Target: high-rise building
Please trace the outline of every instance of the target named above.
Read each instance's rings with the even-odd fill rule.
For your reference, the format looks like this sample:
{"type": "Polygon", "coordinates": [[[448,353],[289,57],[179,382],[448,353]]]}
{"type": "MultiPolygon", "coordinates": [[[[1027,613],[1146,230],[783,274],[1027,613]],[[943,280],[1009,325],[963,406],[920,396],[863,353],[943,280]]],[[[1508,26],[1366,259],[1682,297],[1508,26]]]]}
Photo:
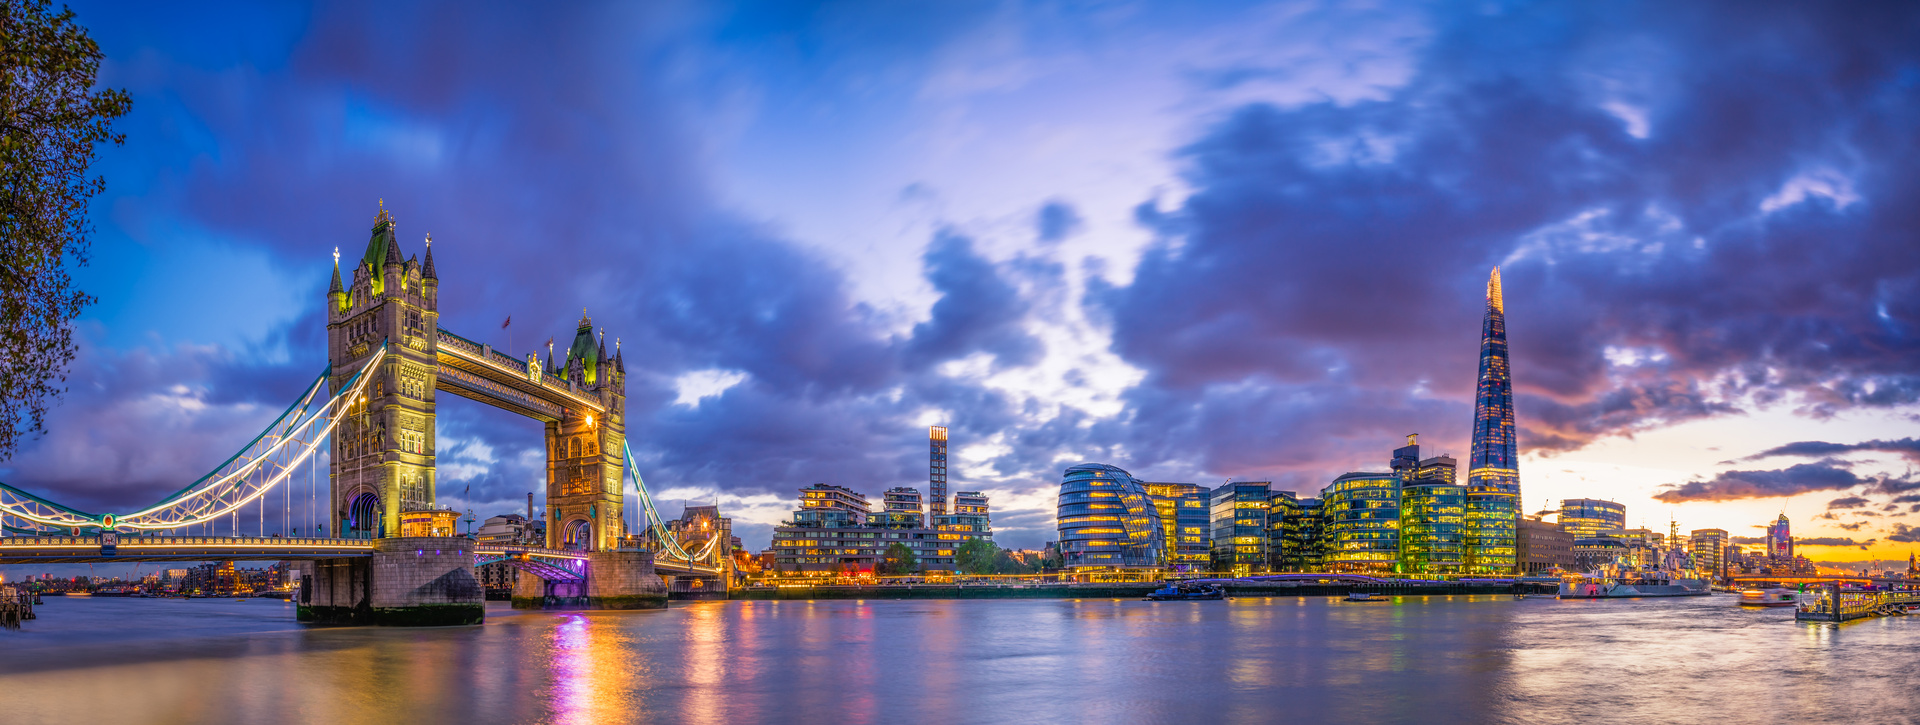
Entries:
{"type": "Polygon", "coordinates": [[[1783,512],[1775,522],[1768,526],[1766,530],[1767,556],[1774,559],[1790,560],[1794,557],[1792,540],[1789,521],[1783,512]]]}
{"type": "Polygon", "coordinates": [[[957,492],[954,496],[954,512],[950,514],[932,516],[933,528],[945,532],[972,532],[973,538],[991,538],[991,531],[988,498],[980,492],[957,492]]]}
{"type": "Polygon", "coordinates": [[[1626,508],[1624,504],[1594,499],[1562,499],[1558,520],[1561,528],[1573,534],[1576,539],[1593,538],[1604,535],[1616,536],[1627,527],[1626,508]]]}
{"type": "MultiPolygon", "coordinates": [[[[1324,527],[1324,510],[1321,498],[1298,499],[1296,511],[1283,503],[1278,505],[1283,517],[1281,524],[1282,540],[1276,570],[1294,572],[1324,572],[1327,544],[1324,527]]],[[[1271,530],[1274,507],[1270,507],[1269,512],[1271,530]]],[[[1275,495],[1275,502],[1282,498],[1275,495]]],[[[1292,492],[1286,492],[1291,499],[1292,492]]]]}
{"type": "Polygon", "coordinates": [[[1690,531],[1688,547],[1693,569],[1717,577],[1725,577],[1725,549],[1730,540],[1728,532],[1721,529],[1702,529],[1690,531]]]}
{"type": "Polygon", "coordinates": [[[1210,560],[1210,531],[1209,490],[1200,484],[1186,483],[1147,482],[1142,484],[1156,508],[1166,544],[1167,564],[1172,571],[1197,571],[1206,569],[1210,560]]]}
{"type": "Polygon", "coordinates": [[[1083,569],[1107,567],[1157,567],[1164,563],[1166,546],[1157,511],[1142,483],[1120,468],[1106,464],[1084,463],[1065,469],[1058,499],[1057,526],[1061,553],[1065,567],[1083,569]]]}
{"type": "Polygon", "coordinates": [[[1327,541],[1325,560],[1327,570],[1337,572],[1391,573],[1395,570],[1399,553],[1401,478],[1389,473],[1355,472],[1342,475],[1322,491],[1324,534],[1327,541]]]}
{"type": "Polygon", "coordinates": [[[1271,484],[1264,482],[1229,482],[1211,491],[1211,564],[1215,571],[1231,572],[1237,576],[1267,567],[1267,521],[1271,484]]]}
{"type": "Polygon", "coordinates": [[[911,487],[895,487],[885,491],[883,495],[884,512],[874,516],[880,525],[890,528],[923,528],[926,524],[926,518],[922,505],[922,494],[918,489],[911,487]]]}
{"type": "Polygon", "coordinates": [[[1270,491],[1269,505],[1267,512],[1267,569],[1273,571],[1298,571],[1288,568],[1290,558],[1298,555],[1299,543],[1294,540],[1300,527],[1302,511],[1295,491],[1270,491]]]}
{"type": "Polygon", "coordinates": [[[1396,476],[1401,479],[1399,510],[1401,519],[1399,534],[1399,572],[1411,574],[1451,574],[1459,572],[1462,565],[1462,530],[1465,508],[1465,488],[1456,481],[1457,461],[1448,455],[1421,460],[1416,435],[1408,435],[1408,445],[1395,450],[1391,465],[1396,476]]]}
{"type": "Polygon", "coordinates": [[[931,516],[947,514],[948,431],[945,426],[931,426],[929,436],[929,486],[928,511],[931,516]]]}
{"type": "Polygon", "coordinates": [[[1463,543],[1464,571],[1478,574],[1506,574],[1515,570],[1516,530],[1520,485],[1511,377],[1500,276],[1496,267],[1490,275],[1487,287],[1471,453],[1469,458],[1463,543]]]}

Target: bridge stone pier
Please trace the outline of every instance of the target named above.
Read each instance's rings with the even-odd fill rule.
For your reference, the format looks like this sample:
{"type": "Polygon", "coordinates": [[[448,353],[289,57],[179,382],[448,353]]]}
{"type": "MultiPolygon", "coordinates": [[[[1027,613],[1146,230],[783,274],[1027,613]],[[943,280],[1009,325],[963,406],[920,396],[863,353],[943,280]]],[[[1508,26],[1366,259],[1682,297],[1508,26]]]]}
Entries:
{"type": "Polygon", "coordinates": [[[541,572],[525,568],[521,570],[512,597],[513,607],[521,609],[582,609],[625,610],[666,608],[668,599],[668,589],[654,569],[652,552],[641,549],[619,549],[610,551],[593,552],[587,555],[587,571],[583,577],[541,576],[541,572]]]}
{"type": "Polygon", "coordinates": [[[371,557],[323,559],[300,563],[301,588],[296,619],[319,624],[366,624],[396,626],[429,626],[478,624],[484,619],[483,591],[473,572],[475,542],[463,537],[410,537],[375,540],[371,557]]]}

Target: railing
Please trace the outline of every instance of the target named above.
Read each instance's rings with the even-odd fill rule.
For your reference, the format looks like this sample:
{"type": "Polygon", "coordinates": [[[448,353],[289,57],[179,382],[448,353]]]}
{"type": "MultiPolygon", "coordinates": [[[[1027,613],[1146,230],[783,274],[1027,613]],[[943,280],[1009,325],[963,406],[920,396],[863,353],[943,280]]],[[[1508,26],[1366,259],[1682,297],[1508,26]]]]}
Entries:
{"type": "Polygon", "coordinates": [[[441,362],[438,366],[438,376],[451,379],[461,386],[483,393],[505,399],[533,410],[559,419],[565,417],[565,409],[550,402],[519,390],[503,385],[441,362]]]}
{"type": "MultiPolygon", "coordinates": [[[[438,328],[440,345],[462,356],[494,366],[518,379],[526,379],[525,362],[493,350],[489,347],[459,336],[443,328],[438,328]]],[[[537,384],[543,389],[597,411],[604,411],[604,406],[597,401],[579,394],[567,386],[558,378],[544,373],[537,384]]]]}
{"type": "MultiPolygon", "coordinates": [[[[371,549],[372,540],[313,538],[253,537],[177,537],[121,536],[117,542],[117,549],[171,546],[278,548],[297,548],[310,547],[371,549]]],[[[0,539],[0,549],[19,548],[100,548],[100,538],[96,536],[79,537],[65,536],[13,536],[0,539]]]]}

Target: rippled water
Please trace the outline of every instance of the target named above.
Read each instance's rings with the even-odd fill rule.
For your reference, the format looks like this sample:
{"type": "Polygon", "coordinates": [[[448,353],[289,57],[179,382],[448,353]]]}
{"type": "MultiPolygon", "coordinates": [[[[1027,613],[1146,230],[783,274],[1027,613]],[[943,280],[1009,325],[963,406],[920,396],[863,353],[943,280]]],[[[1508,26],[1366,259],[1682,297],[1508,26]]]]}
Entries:
{"type": "Polygon", "coordinates": [[[0,722],[710,722],[1270,722],[1274,721],[1592,723],[1649,722],[1912,722],[1920,708],[1913,668],[1920,649],[1920,617],[1877,619],[1840,626],[1796,624],[1789,610],[1742,610],[1726,595],[1666,600],[1570,601],[1455,596],[1356,605],[1321,597],[1166,603],[1108,600],[824,601],[676,603],[671,610],[633,613],[520,613],[495,607],[483,626],[439,629],[305,628],[293,623],[290,605],[274,601],[50,599],[22,632],[0,632],[0,722]]]}

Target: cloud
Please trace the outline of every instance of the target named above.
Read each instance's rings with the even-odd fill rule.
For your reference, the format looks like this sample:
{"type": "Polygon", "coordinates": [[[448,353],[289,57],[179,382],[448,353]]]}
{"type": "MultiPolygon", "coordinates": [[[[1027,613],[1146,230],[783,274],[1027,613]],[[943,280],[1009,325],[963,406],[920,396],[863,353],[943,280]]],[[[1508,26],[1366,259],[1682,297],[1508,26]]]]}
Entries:
{"type": "Polygon", "coordinates": [[[1668,485],[1652,498],[1667,503],[1679,503],[1693,501],[1716,501],[1790,496],[1811,491],[1848,489],[1864,481],[1856,474],[1830,462],[1797,464],[1784,469],[1766,470],[1735,470],[1720,472],[1710,479],[1668,485]]]}
{"type": "Polygon", "coordinates": [[[1763,537],[1737,537],[1731,537],[1731,542],[1736,544],[1751,545],[1765,544],[1768,541],[1763,537]]]}
{"type": "Polygon", "coordinates": [[[1888,541],[1904,543],[1920,543],[1920,529],[1899,523],[1894,523],[1887,537],[1888,541]]]}
{"type": "Polygon", "coordinates": [[[1820,441],[1799,441],[1768,449],[1739,460],[1751,461],[1778,456],[1824,457],[1844,453],[1863,451],[1897,453],[1911,461],[1920,462],[1920,439],[1905,438],[1894,440],[1873,440],[1850,444],[1835,443],[1820,441]]]}
{"type": "Polygon", "coordinates": [[[1877,539],[1868,539],[1864,541],[1858,541],[1852,538],[1834,537],[1810,537],[1806,538],[1794,538],[1795,546],[1838,547],[1855,547],[1865,550],[1877,539]]]}
{"type": "Polygon", "coordinates": [[[1037,238],[1040,242],[1050,244],[1057,243],[1081,231],[1084,227],[1084,221],[1071,204],[1056,200],[1043,204],[1036,216],[1036,226],[1037,238]]]}
{"type": "Polygon", "coordinates": [[[1828,510],[1839,509],[1861,508],[1871,502],[1867,499],[1858,497],[1846,497],[1837,499],[1828,502],[1827,506],[1828,510]]]}

